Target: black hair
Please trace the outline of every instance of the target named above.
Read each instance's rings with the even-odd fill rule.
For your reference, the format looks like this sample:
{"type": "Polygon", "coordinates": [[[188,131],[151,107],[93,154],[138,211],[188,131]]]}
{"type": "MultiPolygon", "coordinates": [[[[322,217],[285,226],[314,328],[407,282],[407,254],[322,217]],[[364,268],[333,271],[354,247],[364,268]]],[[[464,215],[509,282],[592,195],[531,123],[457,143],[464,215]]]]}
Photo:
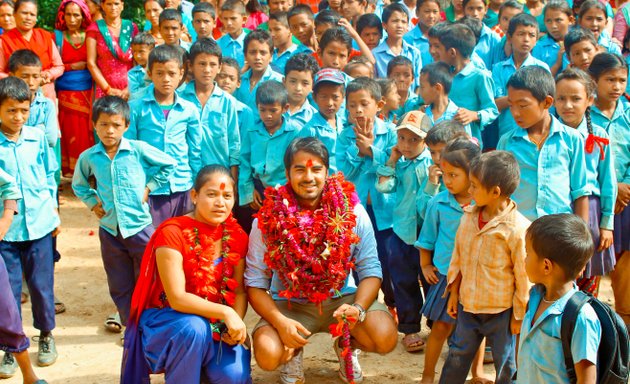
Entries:
{"type": "Polygon", "coordinates": [[[346,89],[346,97],[353,93],[363,90],[367,91],[374,100],[378,103],[382,98],[381,89],[378,83],[374,80],[367,77],[360,77],[355,79],[349,83],[346,89]]]}
{"type": "Polygon", "coordinates": [[[564,271],[565,282],[575,280],[593,255],[595,247],[589,227],[583,219],[573,214],[553,214],[540,217],[527,228],[526,237],[531,243],[531,247],[540,259],[547,259],[556,264],[564,271]]]}
{"type": "MultiPolygon", "coordinates": [[[[462,4],[462,8],[465,9],[467,5],[470,1],[473,1],[471,0],[463,0],[462,4]]],[[[486,1],[482,0],[482,2],[486,8],[487,10],[488,6],[487,4],[486,1]]]]}
{"type": "Polygon", "coordinates": [[[383,98],[396,86],[396,82],[392,79],[388,78],[379,78],[381,79],[376,79],[376,81],[380,88],[382,97],[383,98]]]}
{"type": "Polygon", "coordinates": [[[305,53],[299,53],[289,58],[286,64],[284,73],[285,77],[292,71],[305,72],[311,72],[311,76],[314,80],[315,75],[320,69],[316,59],[312,55],[305,53]]]}
{"type": "Polygon", "coordinates": [[[442,143],[445,144],[457,137],[461,135],[462,136],[469,138],[465,131],[465,127],[460,123],[454,120],[445,120],[436,124],[429,130],[425,139],[425,143],[428,145],[434,145],[442,143]]]}
{"type": "MultiPolygon", "coordinates": [[[[143,5],[146,5],[146,3],[151,2],[149,1],[158,3],[162,9],[166,9],[166,1],[164,0],[144,0],[143,5]]],[[[99,0],[98,0],[94,2],[100,5],[101,1],[99,0]]]]}
{"type": "Polygon", "coordinates": [[[442,159],[457,168],[464,169],[467,174],[470,170],[470,166],[473,160],[481,154],[481,150],[478,144],[472,141],[472,139],[464,137],[457,137],[448,142],[442,153],[442,159]]]}
{"type": "Polygon", "coordinates": [[[352,50],[352,38],[344,27],[332,27],[325,32],[321,38],[319,44],[319,48],[322,53],[328,45],[333,42],[338,42],[344,45],[348,48],[348,55],[352,50]]]}
{"type": "Polygon", "coordinates": [[[468,16],[461,17],[457,22],[466,26],[470,28],[474,35],[476,43],[478,43],[481,36],[482,31],[484,25],[482,21],[476,18],[468,16]]]}
{"type": "Polygon", "coordinates": [[[218,58],[220,64],[222,61],[222,53],[220,48],[215,40],[210,38],[199,38],[190,48],[188,56],[190,63],[194,63],[195,59],[201,54],[207,54],[218,58]]]}
{"type": "Polygon", "coordinates": [[[547,96],[555,97],[555,84],[552,74],[546,69],[539,66],[529,66],[518,69],[509,79],[506,88],[513,88],[519,90],[528,90],[539,103],[545,100],[547,96]]]}
{"type": "Polygon", "coordinates": [[[256,92],[256,105],[270,105],[278,103],[283,107],[288,103],[288,93],[283,84],[275,80],[269,80],[261,83],[258,88],[256,92]]]}
{"type": "Polygon", "coordinates": [[[103,97],[96,100],[93,105],[92,110],[92,120],[95,125],[102,114],[111,115],[119,115],[123,117],[127,126],[130,122],[130,108],[127,102],[123,99],[117,96],[110,96],[108,95],[103,97]]]}
{"type": "Polygon", "coordinates": [[[449,65],[443,62],[433,62],[423,67],[421,71],[421,75],[427,75],[427,79],[430,85],[433,86],[437,84],[441,84],[443,88],[446,95],[450,93],[451,88],[453,79],[453,75],[450,69],[449,65]]]}
{"type": "Polygon", "coordinates": [[[242,1],[238,0],[227,0],[220,6],[220,11],[231,11],[236,12],[242,15],[246,15],[246,9],[242,1]]]}
{"type": "Polygon", "coordinates": [[[349,61],[343,69],[343,72],[351,76],[350,73],[351,72],[355,69],[359,68],[360,67],[364,67],[368,69],[368,71],[373,71],[373,67],[369,61],[364,57],[366,56],[354,56],[353,58],[349,60],[349,61]]]}
{"type": "Polygon", "coordinates": [[[588,71],[595,81],[598,81],[601,76],[608,72],[612,70],[623,69],[627,72],[628,70],[628,66],[624,58],[619,55],[606,52],[604,52],[596,55],[590,65],[588,71]]]}
{"type": "Polygon", "coordinates": [[[19,70],[20,67],[25,66],[42,67],[42,63],[39,57],[32,51],[28,49],[21,49],[13,52],[9,58],[8,66],[9,72],[14,73],[19,70]]]}
{"type": "Polygon", "coordinates": [[[270,14],[269,17],[269,21],[273,20],[283,25],[288,28],[289,28],[289,26],[287,16],[287,12],[281,11],[279,12],[275,12],[270,14]]]}
{"type": "Polygon", "coordinates": [[[289,20],[294,16],[296,16],[300,14],[303,14],[307,15],[310,20],[314,20],[314,15],[309,5],[303,4],[297,4],[289,9],[287,16],[288,21],[289,20]]]}
{"type": "Polygon", "coordinates": [[[148,69],[152,71],[153,63],[166,63],[170,61],[175,61],[179,67],[183,67],[185,51],[180,47],[171,45],[163,44],[157,46],[150,52],[148,60],[148,69]]]}
{"type": "Polygon", "coordinates": [[[163,22],[168,21],[175,21],[179,22],[180,25],[183,26],[183,21],[181,13],[178,10],[174,9],[167,8],[162,11],[159,17],[159,24],[161,25],[163,22]]]}
{"type": "Polygon", "coordinates": [[[585,0],[580,6],[578,15],[578,19],[581,19],[586,13],[587,12],[592,9],[598,9],[603,12],[606,20],[608,19],[607,11],[605,5],[603,4],[598,0],[585,0]]]}
{"type": "Polygon", "coordinates": [[[507,32],[506,32],[508,36],[513,36],[519,26],[530,27],[535,27],[537,36],[539,33],[539,25],[535,17],[529,14],[525,13],[521,13],[516,15],[510,20],[507,32]]]}
{"type": "Polygon", "coordinates": [[[314,21],[316,27],[320,25],[325,24],[333,26],[337,26],[342,17],[339,13],[331,9],[327,9],[320,12],[315,16],[314,21]]]}
{"type": "Polygon", "coordinates": [[[255,30],[251,32],[245,37],[243,45],[243,51],[246,56],[249,44],[253,41],[257,41],[264,44],[268,45],[270,52],[270,54],[273,53],[273,41],[271,35],[268,31],[259,29],[255,29],[255,30]]]}
{"type": "Polygon", "coordinates": [[[520,169],[517,161],[513,154],[507,151],[497,150],[482,154],[471,162],[470,167],[470,174],[476,177],[484,189],[489,190],[495,187],[499,187],[501,192],[501,196],[508,197],[512,195],[519,185],[520,179],[520,169]]]}
{"type": "Polygon", "coordinates": [[[191,12],[193,18],[196,13],[205,13],[210,15],[212,19],[216,19],[216,11],[215,7],[211,4],[206,2],[199,2],[193,6],[193,8],[191,12]]]}
{"type": "Polygon", "coordinates": [[[227,66],[236,69],[236,70],[239,82],[241,78],[241,68],[238,62],[234,58],[230,57],[223,57],[222,60],[222,66],[227,66]]]}
{"type": "Polygon", "coordinates": [[[498,15],[499,17],[500,18],[504,10],[508,8],[516,9],[522,12],[523,10],[523,5],[516,0],[507,0],[500,6],[498,15]]]}
{"type": "Polygon", "coordinates": [[[231,173],[230,169],[222,165],[216,164],[210,164],[212,165],[207,165],[201,168],[196,177],[194,183],[193,188],[198,194],[203,187],[211,178],[214,174],[218,174],[226,176],[232,182],[232,186],[235,187],[235,181],[231,173]]]}
{"type": "Polygon", "coordinates": [[[390,60],[387,66],[387,76],[390,76],[393,70],[396,66],[404,66],[410,68],[411,68],[412,78],[414,75],[413,67],[414,68],[413,64],[410,59],[404,56],[400,55],[399,55],[390,60]]]}
{"type": "Polygon", "coordinates": [[[321,159],[325,166],[329,169],[329,152],[327,148],[321,140],[315,137],[305,137],[303,138],[297,138],[292,140],[285,151],[284,158],[284,163],[286,171],[290,170],[293,160],[296,154],[301,151],[308,153],[321,159]]]}
{"type": "Polygon", "coordinates": [[[258,0],[247,0],[245,8],[248,13],[264,12],[264,10],[258,0]]]}
{"type": "Polygon", "coordinates": [[[37,0],[17,0],[15,3],[14,8],[14,12],[15,12],[20,8],[22,4],[29,3],[34,4],[36,7],[38,11],[39,9],[39,8],[37,0]]]}
{"type": "Polygon", "coordinates": [[[444,21],[436,24],[428,30],[428,37],[431,38],[436,38],[440,40],[441,38],[448,29],[454,23],[452,23],[448,21],[444,21]]]}
{"type": "Polygon", "coordinates": [[[31,93],[29,88],[25,81],[16,77],[10,76],[0,80],[0,106],[8,99],[14,100],[18,102],[23,102],[28,101],[30,104],[31,98],[31,93]]]}
{"type": "Polygon", "coordinates": [[[583,28],[579,26],[575,26],[569,30],[567,34],[564,38],[564,43],[566,55],[570,57],[570,54],[572,46],[580,42],[585,41],[589,41],[597,50],[598,43],[593,34],[590,30],[583,28]]]}
{"type": "Polygon", "coordinates": [[[628,28],[624,37],[623,41],[622,53],[627,54],[630,50],[627,46],[630,46],[630,28],[628,28]]]}
{"type": "Polygon", "coordinates": [[[573,11],[566,1],[564,0],[550,0],[545,6],[543,12],[543,14],[546,18],[546,14],[548,10],[552,10],[559,11],[565,14],[567,17],[572,18],[573,16],[573,11]]]}
{"type": "Polygon", "coordinates": [[[410,16],[407,11],[407,10],[403,5],[399,3],[393,2],[385,7],[383,10],[382,15],[382,21],[383,23],[387,23],[391,17],[394,12],[398,12],[401,13],[407,17],[407,21],[411,20],[410,19],[410,16]]]}
{"type": "Polygon", "coordinates": [[[367,13],[362,15],[357,19],[356,26],[356,32],[360,35],[365,28],[377,28],[379,33],[382,38],[383,34],[383,28],[381,20],[378,16],[372,13],[367,13]]]}
{"type": "Polygon", "coordinates": [[[469,58],[472,54],[476,44],[475,36],[471,28],[464,24],[460,23],[454,23],[445,28],[444,32],[437,37],[446,50],[454,48],[459,54],[465,58],[469,58]]]}
{"type": "MultiPolygon", "coordinates": [[[[584,87],[586,91],[587,97],[593,97],[596,92],[596,85],[593,79],[589,74],[582,70],[578,68],[573,67],[569,67],[556,76],[556,85],[563,80],[574,80],[580,82],[584,87]]],[[[587,125],[587,130],[589,134],[593,134],[592,120],[591,122],[590,105],[585,112],[585,117],[587,125]]]]}
{"type": "Polygon", "coordinates": [[[141,32],[132,38],[131,45],[146,45],[152,47],[154,47],[156,44],[155,38],[148,32],[141,32]]]}
{"type": "Polygon", "coordinates": [[[442,7],[439,1],[437,0],[417,0],[416,5],[416,14],[417,14],[422,6],[423,5],[426,3],[432,2],[438,5],[439,9],[442,10],[442,7]]]}

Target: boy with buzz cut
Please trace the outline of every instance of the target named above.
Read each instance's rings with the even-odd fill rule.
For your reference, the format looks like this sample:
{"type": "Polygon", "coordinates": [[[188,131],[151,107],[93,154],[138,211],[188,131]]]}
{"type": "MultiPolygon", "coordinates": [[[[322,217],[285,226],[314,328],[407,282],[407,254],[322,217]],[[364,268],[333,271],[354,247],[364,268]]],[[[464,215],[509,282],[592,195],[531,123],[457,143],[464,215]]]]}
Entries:
{"type": "Polygon", "coordinates": [[[516,370],[514,335],[519,335],[528,300],[528,281],[525,269],[525,234],[530,222],[517,209],[517,204],[509,198],[519,185],[520,172],[515,157],[506,151],[492,151],[474,159],[470,166],[470,189],[475,205],[466,207],[455,236],[455,243],[447,277],[447,290],[450,294],[447,306],[447,313],[456,320],[456,326],[449,339],[449,352],[443,367],[440,379],[440,384],[455,383],[464,383],[476,353],[485,337],[491,346],[496,373],[496,384],[510,384],[516,370]]]}
{"type": "Polygon", "coordinates": [[[305,4],[298,4],[290,8],[287,14],[287,20],[292,34],[307,48],[316,53],[318,49],[318,41],[314,32],[315,29],[314,16],[313,12],[309,6],[305,4]]]}
{"type": "Polygon", "coordinates": [[[297,44],[293,42],[293,37],[287,19],[287,12],[278,12],[270,14],[268,30],[272,38],[273,44],[274,46],[272,58],[272,68],[279,73],[284,73],[287,61],[296,54],[310,51],[305,46],[300,43],[297,44]]]}
{"type": "Polygon", "coordinates": [[[241,206],[248,205],[254,210],[260,209],[264,196],[264,189],[270,186],[282,185],[286,183],[286,177],[283,160],[284,153],[290,142],[298,135],[300,129],[292,120],[282,117],[289,107],[287,91],[279,81],[271,80],[262,83],[256,92],[257,111],[259,118],[255,124],[248,127],[242,132],[241,161],[238,180],[239,203],[241,206]]]}
{"type": "Polygon", "coordinates": [[[175,9],[166,9],[160,14],[159,21],[159,27],[160,33],[166,45],[173,45],[180,46],[187,51],[190,49],[191,43],[181,40],[181,36],[183,32],[183,21],[181,13],[175,9]]]}
{"type": "Polygon", "coordinates": [[[453,119],[464,125],[470,125],[472,135],[482,144],[481,134],[483,129],[497,118],[498,112],[494,99],[494,84],[488,71],[477,68],[470,58],[476,44],[475,35],[469,27],[460,23],[456,23],[447,26],[438,34],[439,46],[432,46],[437,61],[442,61],[452,67],[454,76],[451,89],[450,97],[459,108],[453,119]]]}
{"type": "Polygon", "coordinates": [[[193,27],[197,35],[197,39],[206,38],[214,39],[214,31],[216,23],[216,9],[212,4],[205,2],[199,2],[192,8],[193,27]]]}
{"type": "MultiPolygon", "coordinates": [[[[507,94],[507,83],[511,76],[520,68],[531,66],[539,66],[549,71],[548,65],[544,62],[535,58],[531,52],[536,43],[538,36],[538,23],[535,17],[529,14],[522,13],[513,17],[510,22],[507,32],[507,42],[511,47],[512,55],[506,60],[496,64],[492,68],[492,75],[495,87],[494,90],[495,102],[500,113],[498,120],[498,134],[496,137],[496,143],[505,134],[518,127],[512,115],[509,110],[509,104],[507,94]]],[[[497,145],[489,142],[485,145],[491,148],[497,145]]]]}
{"type": "Polygon", "coordinates": [[[243,53],[250,69],[241,75],[241,85],[234,94],[237,99],[245,104],[255,111],[257,104],[257,90],[259,85],[263,82],[270,80],[275,80],[282,83],[282,75],[274,71],[270,66],[272,56],[273,44],[271,36],[268,31],[260,30],[256,30],[248,34],[244,41],[243,53]]]}
{"type": "Polygon", "coordinates": [[[375,69],[377,77],[386,78],[388,63],[397,56],[403,56],[408,58],[413,64],[415,80],[411,87],[413,92],[418,86],[422,64],[421,54],[419,50],[406,42],[403,38],[408,29],[409,17],[404,6],[399,3],[393,3],[384,8],[382,17],[384,30],[387,32],[387,38],[382,42],[373,50],[373,54],[376,61],[375,69]]]}
{"type": "Polygon", "coordinates": [[[521,170],[521,179],[519,187],[514,194],[513,199],[519,205],[519,209],[530,221],[545,215],[557,213],[575,213],[588,223],[588,194],[584,149],[585,145],[583,138],[575,129],[565,126],[549,113],[549,108],[553,105],[555,92],[555,83],[550,71],[538,66],[530,66],[519,69],[510,79],[507,84],[510,111],[520,129],[514,129],[503,136],[499,141],[497,149],[511,151],[516,158],[521,170]]]}
{"type": "MultiPolygon", "coordinates": [[[[553,214],[536,219],[527,230],[526,239],[527,256],[525,261],[527,274],[531,283],[535,284],[530,291],[529,303],[522,325],[518,348],[518,367],[517,384],[551,383],[570,383],[563,353],[561,331],[562,317],[569,299],[578,291],[575,282],[592,256],[595,248],[588,226],[581,218],[570,214],[553,214]]],[[[574,372],[578,382],[586,382],[595,383],[597,375],[598,348],[600,344],[602,331],[599,319],[592,306],[587,303],[579,310],[571,342],[571,356],[574,363],[574,372]]]]}
{"type": "Polygon", "coordinates": [[[223,26],[224,35],[217,40],[223,56],[232,58],[236,60],[241,68],[245,65],[244,43],[245,38],[250,31],[244,28],[245,23],[247,19],[247,14],[243,2],[239,0],[227,0],[220,6],[219,18],[223,26]]]}
{"type": "Polygon", "coordinates": [[[128,80],[129,100],[133,100],[139,98],[150,83],[150,79],[147,77],[146,68],[149,54],[156,44],[155,40],[151,34],[147,32],[143,32],[133,37],[131,44],[132,51],[134,60],[136,64],[128,73],[128,80]]]}
{"type": "Polygon", "coordinates": [[[115,304],[120,315],[121,325],[125,325],[129,315],[132,295],[139,272],[144,250],[154,231],[148,203],[149,193],[167,184],[175,166],[175,160],[161,151],[144,142],[125,139],[123,136],[130,124],[130,112],[128,104],[121,98],[114,96],[106,96],[94,102],[92,118],[95,130],[100,142],[82,153],[78,160],[72,183],[73,192],[100,219],[99,237],[104,268],[107,276],[110,295],[115,304]],[[96,181],[96,188],[92,186],[90,180],[93,176],[96,181]]]}
{"type": "Polygon", "coordinates": [[[156,47],[149,55],[147,71],[153,83],[148,87],[142,98],[130,102],[131,117],[129,129],[125,133],[125,138],[143,141],[166,153],[177,161],[174,172],[166,185],[151,191],[149,201],[153,223],[156,227],[169,218],[185,214],[190,211],[191,205],[189,191],[193,184],[194,177],[201,168],[201,145],[203,138],[200,127],[200,115],[195,105],[178,96],[176,90],[184,74],[181,48],[165,44],[156,47]]]}
{"type": "Polygon", "coordinates": [[[308,100],[308,97],[312,91],[315,74],[320,70],[316,60],[310,54],[302,53],[294,56],[289,59],[285,68],[285,75],[283,83],[288,93],[289,108],[284,117],[294,120],[297,125],[302,127],[309,122],[317,111],[308,100]]]}

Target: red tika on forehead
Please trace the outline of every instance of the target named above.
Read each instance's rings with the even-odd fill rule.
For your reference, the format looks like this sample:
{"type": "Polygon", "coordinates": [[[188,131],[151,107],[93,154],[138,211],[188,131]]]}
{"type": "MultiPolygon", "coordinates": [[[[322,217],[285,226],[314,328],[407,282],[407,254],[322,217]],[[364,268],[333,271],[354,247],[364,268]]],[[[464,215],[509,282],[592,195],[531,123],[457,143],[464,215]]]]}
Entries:
{"type": "Polygon", "coordinates": [[[313,162],[312,159],[309,159],[306,163],[306,167],[311,168],[313,166],[313,162]]]}
{"type": "Polygon", "coordinates": [[[221,183],[220,186],[220,190],[222,191],[224,190],[226,186],[225,183],[221,183]]]}

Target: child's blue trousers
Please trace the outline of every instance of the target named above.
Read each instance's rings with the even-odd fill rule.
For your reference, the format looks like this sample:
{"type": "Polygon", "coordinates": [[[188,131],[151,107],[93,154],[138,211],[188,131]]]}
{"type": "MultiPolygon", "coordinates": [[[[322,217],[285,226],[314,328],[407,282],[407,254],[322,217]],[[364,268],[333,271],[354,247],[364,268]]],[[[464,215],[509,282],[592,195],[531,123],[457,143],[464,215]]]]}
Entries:
{"type": "Polygon", "coordinates": [[[387,306],[391,307],[395,306],[394,293],[389,268],[389,259],[392,251],[388,247],[389,238],[396,235],[391,228],[379,231],[377,227],[374,211],[371,205],[367,205],[366,210],[371,221],[373,227],[377,248],[378,255],[382,270],[382,278],[381,289],[384,295],[384,301],[387,306]]]}
{"type": "Polygon", "coordinates": [[[420,289],[419,276],[420,272],[419,251],[412,245],[408,245],[395,234],[389,238],[387,246],[389,250],[389,258],[388,262],[391,278],[399,323],[398,328],[399,331],[406,334],[416,333],[420,331],[421,311],[423,303],[423,297],[420,289]]]}

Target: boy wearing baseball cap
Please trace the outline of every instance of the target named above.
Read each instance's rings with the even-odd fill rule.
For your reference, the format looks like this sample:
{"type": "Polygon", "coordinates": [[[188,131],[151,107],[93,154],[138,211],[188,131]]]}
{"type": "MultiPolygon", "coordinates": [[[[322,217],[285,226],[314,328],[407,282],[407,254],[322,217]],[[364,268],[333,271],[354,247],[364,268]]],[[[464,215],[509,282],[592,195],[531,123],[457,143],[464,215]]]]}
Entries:
{"type": "Polygon", "coordinates": [[[320,139],[325,145],[329,152],[330,160],[329,173],[333,174],[337,172],[335,150],[338,134],[342,129],[345,123],[338,113],[344,101],[345,87],[345,80],[341,71],[331,68],[325,68],[315,74],[313,89],[313,98],[319,112],[314,114],[310,121],[305,125],[298,135],[300,137],[315,137],[320,139]]]}
{"type": "Polygon", "coordinates": [[[417,277],[421,275],[418,253],[414,246],[422,223],[416,208],[416,198],[419,197],[428,179],[428,171],[433,161],[424,140],[432,125],[430,118],[421,111],[410,111],[404,115],[396,128],[397,144],[393,147],[388,161],[377,169],[378,182],[376,187],[379,192],[396,194],[395,207],[393,213],[393,227],[394,235],[390,240],[391,255],[389,259],[389,265],[399,323],[399,331],[405,334],[405,347],[408,352],[415,352],[424,348],[424,343],[418,334],[420,330],[421,310],[423,301],[417,277]]]}

